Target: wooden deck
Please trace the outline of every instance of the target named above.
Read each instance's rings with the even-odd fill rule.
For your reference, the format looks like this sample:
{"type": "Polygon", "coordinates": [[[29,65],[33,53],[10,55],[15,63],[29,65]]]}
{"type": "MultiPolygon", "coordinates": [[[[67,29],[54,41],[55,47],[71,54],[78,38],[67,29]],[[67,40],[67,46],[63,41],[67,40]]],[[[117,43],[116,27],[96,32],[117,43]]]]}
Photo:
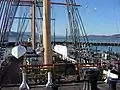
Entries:
{"type": "MultiPolygon", "coordinates": [[[[73,83],[74,84],[61,85],[58,87],[58,90],[83,90],[82,87],[83,84],[79,83],[81,84],[77,84],[73,83]]],[[[100,90],[109,90],[109,85],[107,84],[99,84],[98,87],[100,90]]],[[[35,88],[31,88],[30,90],[46,90],[44,86],[36,86],[35,88]]],[[[19,87],[6,87],[8,88],[4,88],[1,90],[19,90],[19,87]]],[[[117,89],[115,90],[120,90],[120,83],[117,84],[117,89]]],[[[90,90],[90,89],[89,88],[89,90],[90,90]]]]}

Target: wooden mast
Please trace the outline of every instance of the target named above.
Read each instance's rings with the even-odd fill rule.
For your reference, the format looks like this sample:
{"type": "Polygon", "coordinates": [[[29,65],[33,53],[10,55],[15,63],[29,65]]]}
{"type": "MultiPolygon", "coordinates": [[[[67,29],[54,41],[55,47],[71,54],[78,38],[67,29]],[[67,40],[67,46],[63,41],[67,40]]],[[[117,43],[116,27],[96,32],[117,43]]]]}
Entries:
{"type": "Polygon", "coordinates": [[[44,64],[52,64],[52,58],[51,53],[52,55],[51,50],[51,29],[50,31],[51,27],[51,23],[50,12],[50,0],[43,0],[43,41],[44,55],[44,64]]]}

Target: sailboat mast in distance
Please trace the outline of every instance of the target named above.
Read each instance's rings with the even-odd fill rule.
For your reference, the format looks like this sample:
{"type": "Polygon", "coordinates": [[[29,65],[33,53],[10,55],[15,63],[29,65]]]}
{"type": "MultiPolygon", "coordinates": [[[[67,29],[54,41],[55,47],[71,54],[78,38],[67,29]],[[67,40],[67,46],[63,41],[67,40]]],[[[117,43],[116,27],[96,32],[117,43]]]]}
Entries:
{"type": "Polygon", "coordinates": [[[43,0],[43,41],[44,55],[44,64],[52,64],[51,48],[51,30],[50,29],[51,27],[50,24],[51,26],[50,22],[51,24],[50,11],[50,3],[51,5],[50,0],[43,0]]]}

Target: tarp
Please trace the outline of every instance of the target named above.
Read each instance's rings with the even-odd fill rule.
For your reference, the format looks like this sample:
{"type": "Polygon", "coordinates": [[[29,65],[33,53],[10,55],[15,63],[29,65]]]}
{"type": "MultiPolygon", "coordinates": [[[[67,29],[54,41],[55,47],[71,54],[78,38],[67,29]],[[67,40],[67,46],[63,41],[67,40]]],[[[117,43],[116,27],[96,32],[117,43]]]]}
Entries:
{"type": "Polygon", "coordinates": [[[60,54],[65,58],[67,58],[67,47],[62,45],[55,45],[54,47],[54,51],[60,54]]]}

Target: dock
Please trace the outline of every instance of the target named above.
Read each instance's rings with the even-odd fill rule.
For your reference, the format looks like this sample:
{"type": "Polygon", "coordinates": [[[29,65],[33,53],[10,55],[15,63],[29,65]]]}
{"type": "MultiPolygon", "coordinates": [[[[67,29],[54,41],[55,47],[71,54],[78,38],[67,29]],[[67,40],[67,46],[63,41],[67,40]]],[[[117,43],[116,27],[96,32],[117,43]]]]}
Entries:
{"type": "MultiPolygon", "coordinates": [[[[108,42],[102,42],[104,43],[98,42],[79,42],[76,44],[82,44],[80,45],[84,44],[83,45],[96,46],[120,46],[120,43],[119,43],[113,42],[115,43],[111,42],[112,43],[108,42]]],[[[15,42],[2,42],[4,43],[0,43],[0,46],[13,47],[15,46],[15,42]]],[[[57,44],[66,45],[64,44],[72,45],[73,43],[74,42],[70,42],[56,41],[57,42],[51,41],[51,44],[55,44],[53,43],[57,44]]],[[[28,47],[31,46],[32,46],[31,42],[24,42],[28,47]]]]}

